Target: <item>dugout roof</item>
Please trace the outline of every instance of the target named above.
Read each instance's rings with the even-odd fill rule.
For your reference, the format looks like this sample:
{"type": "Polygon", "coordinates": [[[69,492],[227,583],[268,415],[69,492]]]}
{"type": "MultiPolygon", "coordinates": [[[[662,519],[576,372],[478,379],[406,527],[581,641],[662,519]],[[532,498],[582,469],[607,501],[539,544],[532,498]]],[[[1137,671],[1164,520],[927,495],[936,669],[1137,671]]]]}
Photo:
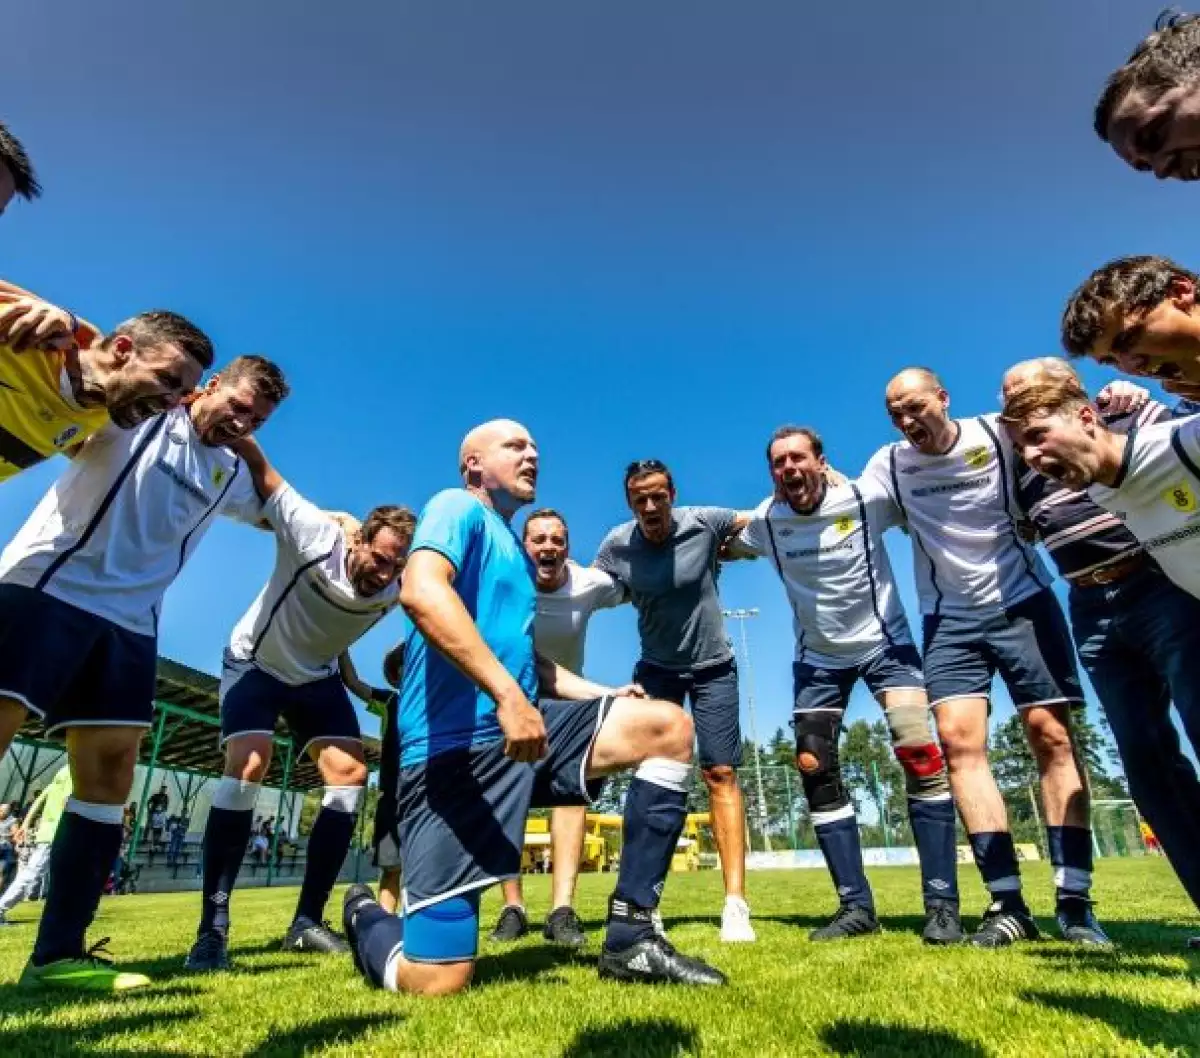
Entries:
{"type": "MultiPolygon", "coordinates": [[[[220,775],[223,770],[223,756],[219,746],[219,728],[218,681],[216,677],[160,656],[157,665],[154,725],[141,745],[139,763],[148,766],[154,754],[156,732],[161,721],[162,736],[154,767],[189,771],[205,775],[220,775]]],[[[308,757],[294,760],[287,789],[304,791],[323,785],[315,765],[308,757]]],[[[276,787],[283,785],[286,750],[282,740],[286,738],[281,724],[276,733],[277,743],[264,785],[276,787]]],[[[41,722],[31,717],[17,736],[33,743],[42,741],[41,722]]],[[[364,737],[365,754],[370,768],[378,768],[381,747],[376,739],[364,737]]]]}

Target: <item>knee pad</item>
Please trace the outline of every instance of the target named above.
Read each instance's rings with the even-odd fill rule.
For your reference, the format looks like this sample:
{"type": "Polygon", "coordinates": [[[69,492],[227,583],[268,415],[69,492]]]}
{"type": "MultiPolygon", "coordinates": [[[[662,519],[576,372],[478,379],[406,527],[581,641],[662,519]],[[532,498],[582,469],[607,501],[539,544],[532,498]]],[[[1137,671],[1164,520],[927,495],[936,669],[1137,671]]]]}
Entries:
{"type": "Polygon", "coordinates": [[[796,736],[797,764],[811,812],[827,812],[847,807],[851,801],[842,781],[838,751],[838,741],[843,714],[841,710],[805,710],[795,713],[794,725],[796,736]]]}
{"type": "Polygon", "coordinates": [[[932,729],[930,708],[923,705],[893,706],[885,711],[895,755],[905,774],[906,791],[909,797],[926,798],[949,793],[944,757],[932,729]]]}
{"type": "Polygon", "coordinates": [[[405,913],[403,948],[404,957],[413,962],[447,963],[474,960],[477,953],[479,924],[479,891],[475,890],[421,908],[417,911],[405,913]]]}

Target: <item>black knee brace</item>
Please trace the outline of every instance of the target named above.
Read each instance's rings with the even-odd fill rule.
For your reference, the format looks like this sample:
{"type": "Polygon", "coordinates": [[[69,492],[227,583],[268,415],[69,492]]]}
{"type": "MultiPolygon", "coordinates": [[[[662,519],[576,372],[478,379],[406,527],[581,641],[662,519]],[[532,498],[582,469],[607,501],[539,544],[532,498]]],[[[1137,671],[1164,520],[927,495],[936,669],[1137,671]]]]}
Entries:
{"type": "Polygon", "coordinates": [[[827,812],[843,808],[851,804],[842,780],[838,751],[838,742],[843,714],[841,710],[804,710],[796,713],[794,721],[797,749],[797,762],[810,811],[815,812],[827,812]]]}

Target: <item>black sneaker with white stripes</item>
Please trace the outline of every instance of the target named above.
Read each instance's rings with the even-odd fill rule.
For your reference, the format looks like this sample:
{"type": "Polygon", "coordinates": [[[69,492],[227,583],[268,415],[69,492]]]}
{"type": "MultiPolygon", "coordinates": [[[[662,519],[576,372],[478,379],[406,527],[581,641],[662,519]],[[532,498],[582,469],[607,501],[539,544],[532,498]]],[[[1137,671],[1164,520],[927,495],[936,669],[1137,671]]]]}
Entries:
{"type": "Polygon", "coordinates": [[[347,953],[351,946],[325,922],[316,922],[301,915],[292,922],[281,946],[285,951],[331,953],[347,953]]]}
{"type": "Polygon", "coordinates": [[[606,946],[602,951],[597,965],[600,978],[632,982],[657,983],[673,983],[697,986],[721,986],[727,984],[727,978],[723,973],[700,960],[681,954],[662,936],[654,934],[620,951],[610,951],[606,946]]]}
{"type": "Polygon", "coordinates": [[[1007,903],[995,900],[986,910],[978,930],[969,940],[973,946],[989,949],[1008,947],[1021,940],[1037,940],[1041,938],[1037,926],[1024,903],[1007,903]]]}
{"type": "Polygon", "coordinates": [[[1110,949],[1115,946],[1097,921],[1092,910],[1092,902],[1085,897],[1063,897],[1058,901],[1056,920],[1062,938],[1069,943],[1094,948],[1110,949]]]}
{"type": "Polygon", "coordinates": [[[873,909],[859,905],[841,904],[831,922],[810,932],[809,940],[819,942],[845,939],[877,933],[881,931],[881,927],[873,909]]]}

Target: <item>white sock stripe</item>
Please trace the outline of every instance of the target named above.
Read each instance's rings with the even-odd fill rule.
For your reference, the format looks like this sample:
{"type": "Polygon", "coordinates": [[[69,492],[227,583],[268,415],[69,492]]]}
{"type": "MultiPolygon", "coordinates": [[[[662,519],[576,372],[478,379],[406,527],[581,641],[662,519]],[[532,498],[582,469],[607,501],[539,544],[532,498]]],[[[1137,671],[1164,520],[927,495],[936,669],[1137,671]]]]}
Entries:
{"type": "Polygon", "coordinates": [[[842,820],[855,818],[855,810],[853,805],[847,805],[841,808],[829,811],[819,811],[811,812],[810,817],[814,826],[828,825],[842,820]]]}
{"type": "Polygon", "coordinates": [[[231,776],[224,776],[219,780],[211,800],[211,807],[231,811],[252,811],[255,806],[261,787],[259,783],[245,781],[231,776]]]}
{"type": "Polygon", "coordinates": [[[637,767],[634,777],[672,791],[682,793],[686,792],[686,784],[690,768],[688,764],[665,758],[648,758],[637,767]]]}
{"type": "Polygon", "coordinates": [[[397,965],[403,954],[403,945],[401,941],[392,951],[385,962],[383,978],[383,986],[387,991],[399,992],[397,980],[397,965]]]}
{"type": "Polygon", "coordinates": [[[114,805],[93,803],[79,800],[72,796],[67,799],[65,811],[69,812],[98,823],[113,825],[121,825],[123,821],[123,805],[114,805]]]}
{"type": "Polygon", "coordinates": [[[1021,881],[1019,876],[1008,876],[985,882],[986,887],[991,894],[1002,893],[1019,892],[1021,889],[1021,881]]]}
{"type": "Polygon", "coordinates": [[[1057,888],[1073,891],[1080,891],[1085,892],[1090,890],[1092,882],[1092,872],[1084,869],[1062,866],[1054,868],[1054,883],[1057,888]]]}
{"type": "Polygon", "coordinates": [[[322,808],[327,807],[350,814],[357,811],[363,788],[359,786],[325,786],[322,801],[322,808]]]}
{"type": "Polygon", "coordinates": [[[933,803],[951,801],[952,797],[952,793],[947,792],[931,795],[909,795],[907,799],[911,802],[933,803]]]}

